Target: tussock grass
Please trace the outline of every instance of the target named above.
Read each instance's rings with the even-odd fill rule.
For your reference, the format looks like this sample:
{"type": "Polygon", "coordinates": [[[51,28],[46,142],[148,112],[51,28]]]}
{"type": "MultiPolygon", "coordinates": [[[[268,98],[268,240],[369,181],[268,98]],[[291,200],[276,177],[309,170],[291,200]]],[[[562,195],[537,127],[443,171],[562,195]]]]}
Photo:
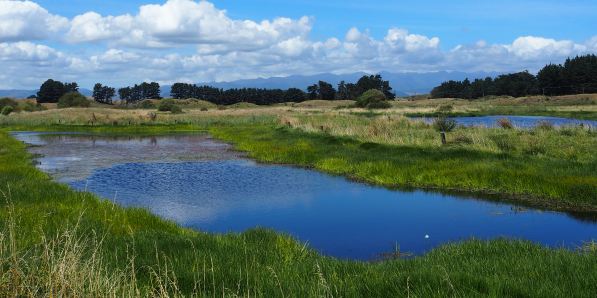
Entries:
{"type": "Polygon", "coordinates": [[[508,129],[496,128],[489,128],[482,126],[459,126],[453,132],[446,134],[448,145],[442,146],[440,137],[432,124],[427,124],[423,119],[411,120],[401,115],[389,115],[379,116],[373,119],[365,119],[344,114],[327,114],[307,116],[283,116],[277,118],[277,122],[283,125],[290,123],[292,128],[298,128],[306,132],[321,132],[321,126],[331,135],[342,137],[350,137],[362,142],[371,142],[392,145],[404,145],[422,147],[437,150],[441,148],[457,148],[478,150],[493,153],[507,153],[514,156],[527,155],[539,155],[543,157],[584,162],[596,162],[597,149],[593,145],[597,137],[597,128],[586,126],[569,126],[557,127],[548,122],[541,122],[533,130],[517,129],[506,119],[498,119],[499,125],[508,129]]]}

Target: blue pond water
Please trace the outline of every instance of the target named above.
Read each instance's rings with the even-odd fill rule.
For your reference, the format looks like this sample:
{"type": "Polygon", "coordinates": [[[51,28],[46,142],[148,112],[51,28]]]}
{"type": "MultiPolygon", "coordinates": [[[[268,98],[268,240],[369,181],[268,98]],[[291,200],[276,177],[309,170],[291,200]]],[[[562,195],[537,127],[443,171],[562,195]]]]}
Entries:
{"type": "MultiPolygon", "coordinates": [[[[471,125],[482,125],[488,127],[494,127],[498,126],[497,119],[508,118],[514,126],[514,127],[527,129],[535,127],[540,121],[550,121],[555,127],[568,126],[577,126],[581,124],[588,127],[597,128],[597,121],[569,119],[553,117],[533,116],[484,116],[482,117],[458,117],[450,118],[455,120],[459,123],[466,126],[471,125]]],[[[430,123],[434,121],[433,117],[424,119],[430,123]]]]}
{"type": "Polygon", "coordinates": [[[475,196],[465,194],[394,190],[351,182],[343,178],[294,167],[257,164],[227,150],[229,145],[212,140],[203,135],[170,136],[132,139],[112,137],[108,138],[84,136],[17,134],[17,138],[30,143],[43,145],[29,150],[45,156],[38,159],[43,169],[72,169],[52,171],[56,178],[79,190],[86,189],[104,197],[126,206],[147,206],[155,213],[178,222],[184,226],[215,232],[240,231],[257,226],[263,226],[290,233],[309,243],[324,254],[342,258],[369,260],[392,250],[392,244],[399,244],[402,252],[421,253],[443,242],[474,236],[485,238],[504,236],[524,237],[546,245],[571,247],[597,237],[597,219],[592,215],[555,213],[514,205],[495,196],[475,196]],[[136,157],[134,162],[127,161],[126,154],[136,157]],[[106,158],[106,152],[114,152],[115,158],[106,158]]]}

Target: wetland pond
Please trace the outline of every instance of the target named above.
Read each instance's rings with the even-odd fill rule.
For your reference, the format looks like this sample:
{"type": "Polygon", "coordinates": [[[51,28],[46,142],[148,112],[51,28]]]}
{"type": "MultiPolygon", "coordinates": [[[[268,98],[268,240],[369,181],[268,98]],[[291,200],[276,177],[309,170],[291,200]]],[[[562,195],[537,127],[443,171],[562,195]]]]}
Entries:
{"type": "MultiPolygon", "coordinates": [[[[479,117],[455,117],[449,118],[455,120],[460,124],[467,126],[472,125],[476,126],[495,127],[499,127],[497,120],[506,118],[510,120],[512,124],[515,128],[528,129],[532,128],[543,122],[550,122],[554,127],[571,126],[577,126],[581,125],[595,129],[597,129],[597,121],[591,120],[580,120],[555,117],[533,116],[483,116],[479,117]]],[[[425,118],[426,123],[431,123],[435,121],[435,118],[425,118]]],[[[415,119],[423,119],[421,118],[412,118],[415,119]]]]}
{"type": "Polygon", "coordinates": [[[15,133],[13,137],[32,145],[28,151],[37,155],[38,167],[52,175],[54,179],[78,190],[86,190],[125,206],[146,206],[154,213],[177,222],[181,225],[216,233],[239,231],[259,226],[286,232],[309,244],[323,254],[341,258],[364,260],[377,259],[379,255],[393,251],[393,246],[397,244],[402,252],[420,254],[439,244],[473,236],[485,239],[503,236],[529,239],[551,247],[560,246],[571,248],[597,237],[597,219],[594,214],[558,213],[521,206],[494,196],[488,196],[420,190],[394,190],[352,182],[343,178],[311,170],[288,166],[258,164],[246,158],[244,153],[231,151],[231,145],[212,139],[205,133],[174,134],[158,136],[126,136],[54,133],[15,133]]]}

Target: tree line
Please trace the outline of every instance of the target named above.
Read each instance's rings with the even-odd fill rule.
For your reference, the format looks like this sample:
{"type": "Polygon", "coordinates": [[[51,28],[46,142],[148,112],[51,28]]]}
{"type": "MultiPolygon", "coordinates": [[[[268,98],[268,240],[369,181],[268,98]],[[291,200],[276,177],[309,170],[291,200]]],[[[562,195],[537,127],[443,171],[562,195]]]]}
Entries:
{"type": "MultiPolygon", "coordinates": [[[[119,88],[118,93],[121,100],[126,102],[126,104],[130,104],[135,103],[141,100],[150,98],[153,99],[161,99],[161,92],[159,83],[155,82],[148,83],[144,82],[140,84],[141,85],[136,84],[132,87],[119,88]]],[[[95,101],[96,100],[94,96],[95,101]]]]}
{"type": "MultiPolygon", "coordinates": [[[[268,105],[286,102],[300,102],[319,99],[326,100],[356,100],[365,92],[372,89],[381,91],[387,100],[393,100],[395,96],[388,81],[384,81],[380,74],[361,77],[357,83],[346,83],[342,80],[336,89],[332,84],[322,81],[307,87],[307,92],[297,88],[290,88],[286,90],[279,89],[251,88],[233,88],[225,90],[207,85],[199,86],[195,84],[177,83],[172,85],[170,95],[173,99],[194,98],[204,100],[219,105],[229,105],[241,102],[252,103],[258,105],[268,105]]],[[[121,100],[130,105],[145,99],[161,99],[160,83],[153,82],[149,83],[144,82],[136,85],[118,89],[117,93],[121,100]]],[[[78,83],[63,83],[49,79],[42,85],[38,94],[38,102],[55,102],[67,92],[78,92],[78,83]]],[[[99,103],[113,104],[113,98],[117,95],[114,87],[104,86],[100,83],[95,83],[92,98],[99,103]]]]}
{"type": "Polygon", "coordinates": [[[171,97],[175,99],[194,98],[199,99],[213,103],[217,105],[229,105],[241,102],[252,103],[258,105],[269,105],[277,103],[288,102],[292,101],[299,102],[306,100],[306,93],[297,88],[290,88],[286,90],[278,89],[244,88],[233,88],[225,90],[207,85],[199,86],[195,84],[179,83],[174,83],[171,88],[171,97]]]}
{"type": "Polygon", "coordinates": [[[219,105],[228,105],[243,102],[252,103],[258,105],[269,105],[277,103],[290,102],[302,102],[306,100],[313,100],[317,99],[330,100],[355,100],[365,92],[369,90],[374,89],[381,91],[385,95],[386,99],[391,100],[395,98],[395,93],[391,92],[391,88],[388,81],[383,81],[381,75],[362,76],[356,84],[352,83],[347,84],[342,80],[338,85],[338,89],[335,89],[332,84],[322,81],[307,87],[307,92],[297,88],[290,88],[286,90],[279,89],[241,88],[233,88],[225,90],[205,85],[200,87],[195,84],[179,83],[172,84],[170,96],[176,99],[189,98],[194,98],[204,100],[219,105]]]}
{"type": "Polygon", "coordinates": [[[577,56],[573,59],[567,58],[564,65],[548,64],[538,72],[536,76],[526,71],[500,75],[493,79],[489,77],[482,79],[478,78],[471,82],[467,77],[464,81],[449,80],[434,88],[431,92],[431,98],[440,98],[451,97],[465,99],[475,99],[490,95],[506,95],[516,97],[520,97],[532,95],[544,95],[548,96],[589,93],[597,93],[597,57],[592,54],[584,56],[577,56]]]}

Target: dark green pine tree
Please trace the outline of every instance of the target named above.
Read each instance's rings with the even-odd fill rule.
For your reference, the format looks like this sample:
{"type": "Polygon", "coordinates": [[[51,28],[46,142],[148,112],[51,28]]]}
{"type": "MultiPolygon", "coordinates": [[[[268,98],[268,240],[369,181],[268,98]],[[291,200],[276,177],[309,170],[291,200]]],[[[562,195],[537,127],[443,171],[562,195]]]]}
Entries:
{"type": "Polygon", "coordinates": [[[57,103],[60,97],[66,93],[66,89],[63,83],[59,81],[54,81],[53,79],[49,79],[40,86],[40,90],[37,94],[37,103],[57,103]]]}

